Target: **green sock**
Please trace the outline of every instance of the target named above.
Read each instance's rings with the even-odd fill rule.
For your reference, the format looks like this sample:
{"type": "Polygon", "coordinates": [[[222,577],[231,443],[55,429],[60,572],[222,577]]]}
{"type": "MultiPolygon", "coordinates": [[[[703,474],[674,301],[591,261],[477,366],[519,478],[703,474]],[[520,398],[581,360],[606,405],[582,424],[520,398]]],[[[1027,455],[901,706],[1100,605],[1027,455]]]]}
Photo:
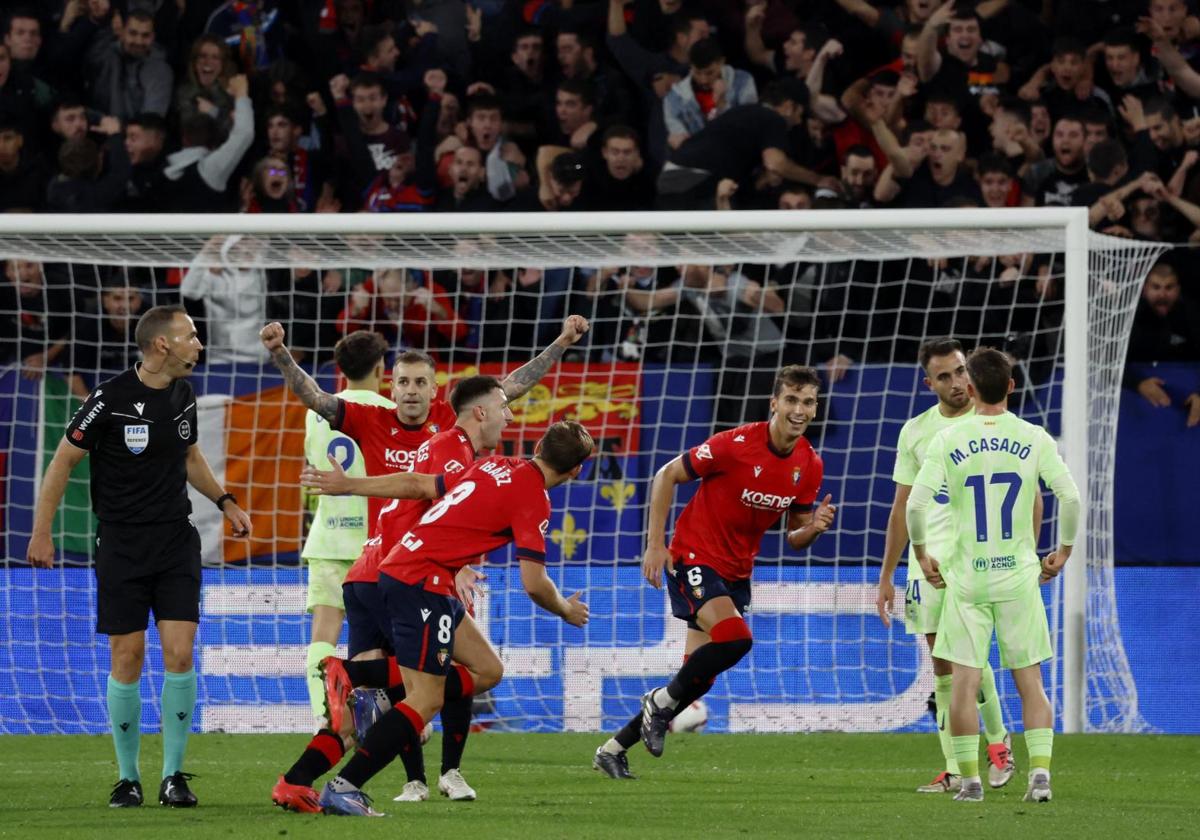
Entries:
{"type": "Polygon", "coordinates": [[[334,646],[328,643],[316,640],[308,645],[306,661],[306,679],[310,702],[315,717],[322,717],[326,714],[324,684],[319,669],[319,665],[324,658],[335,655],[336,651],[334,646]]]}
{"type": "Polygon", "coordinates": [[[958,776],[961,772],[955,756],[949,724],[952,679],[952,675],[935,676],[934,682],[935,692],[936,716],[940,745],[945,761],[945,771],[958,776]]]}
{"type": "Polygon", "coordinates": [[[954,751],[963,778],[974,778],[979,776],[979,738],[977,734],[958,736],[952,736],[954,751]]]}
{"type": "Polygon", "coordinates": [[[141,702],[139,681],[129,684],[120,683],[110,674],[107,683],[107,706],[119,771],[120,778],[135,781],[141,780],[139,770],[141,702]]]}
{"type": "Polygon", "coordinates": [[[1029,756],[1029,769],[1038,768],[1049,770],[1051,765],[1052,751],[1054,733],[1052,728],[1027,730],[1024,734],[1029,756]]]}
{"type": "Polygon", "coordinates": [[[977,701],[979,710],[981,715],[988,744],[1001,743],[1008,734],[1003,722],[1003,711],[997,691],[994,673],[989,663],[982,668],[981,679],[977,701]]]}
{"type": "Polygon", "coordinates": [[[181,770],[197,698],[197,678],[194,668],[184,673],[167,672],[164,677],[161,700],[163,741],[163,779],[181,770]]]}

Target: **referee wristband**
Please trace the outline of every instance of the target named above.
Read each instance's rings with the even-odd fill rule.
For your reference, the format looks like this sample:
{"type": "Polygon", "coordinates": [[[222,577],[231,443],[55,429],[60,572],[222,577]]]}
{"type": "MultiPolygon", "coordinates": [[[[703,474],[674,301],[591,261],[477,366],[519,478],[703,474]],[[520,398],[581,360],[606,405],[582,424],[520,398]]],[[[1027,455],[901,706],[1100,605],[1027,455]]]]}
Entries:
{"type": "Polygon", "coordinates": [[[237,504],[237,499],[232,493],[225,493],[215,500],[215,504],[219,510],[224,511],[224,506],[227,501],[231,501],[237,504]]]}

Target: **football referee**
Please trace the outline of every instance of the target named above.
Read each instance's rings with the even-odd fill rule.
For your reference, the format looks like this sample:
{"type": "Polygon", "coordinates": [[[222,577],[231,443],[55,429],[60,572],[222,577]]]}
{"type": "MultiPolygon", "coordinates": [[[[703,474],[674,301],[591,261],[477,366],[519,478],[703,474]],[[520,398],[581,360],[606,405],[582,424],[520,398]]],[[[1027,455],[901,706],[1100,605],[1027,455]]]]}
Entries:
{"type": "Polygon", "coordinates": [[[162,691],[163,764],[159,803],[173,808],[197,805],[182,767],[197,694],[193,647],[199,619],[201,575],[200,538],[189,518],[191,508],[185,484],[190,484],[220,507],[237,537],[249,536],[250,518],[218,483],[199,447],[195,394],[187,380],[203,349],[193,322],[181,306],[162,306],[149,309],[138,321],[134,335],[143,360],[120,375],[98,385],[71,420],[45,475],[39,495],[27,558],[31,566],[51,568],[56,560],[50,527],[72,469],[91,452],[91,500],[99,522],[96,535],[97,633],[108,634],[112,659],[106,699],[120,776],[110,796],[109,807],[136,807],[144,802],[138,766],[141,710],[140,684],[149,614],[154,611],[166,669],[162,691]]]}

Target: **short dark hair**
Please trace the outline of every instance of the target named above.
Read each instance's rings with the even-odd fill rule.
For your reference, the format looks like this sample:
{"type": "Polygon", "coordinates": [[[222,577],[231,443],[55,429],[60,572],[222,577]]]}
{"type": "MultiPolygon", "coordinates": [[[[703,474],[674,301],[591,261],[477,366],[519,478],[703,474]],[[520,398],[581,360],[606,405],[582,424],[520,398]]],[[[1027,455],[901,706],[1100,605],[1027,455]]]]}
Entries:
{"type": "Polygon", "coordinates": [[[1110,135],[1113,133],[1111,115],[1102,105],[1096,104],[1089,104],[1076,109],[1076,112],[1085,125],[1094,125],[1103,124],[1110,135]]]}
{"type": "Polygon", "coordinates": [[[709,67],[726,57],[718,41],[714,38],[706,38],[692,45],[688,53],[688,62],[691,67],[703,69],[709,67]]]}
{"type": "Polygon", "coordinates": [[[168,125],[164,117],[156,113],[150,112],[142,112],[130,118],[126,122],[126,128],[133,126],[137,126],[147,131],[154,131],[166,135],[168,131],[168,125]]]}
{"type": "Polygon", "coordinates": [[[670,18],[668,20],[667,30],[671,41],[674,41],[677,36],[681,34],[689,34],[694,20],[706,20],[705,15],[701,12],[684,9],[678,12],[670,18]]]}
{"type": "Polygon", "coordinates": [[[139,350],[144,353],[151,349],[154,339],[163,334],[174,319],[177,314],[187,314],[186,309],[180,304],[153,306],[140,317],[135,328],[134,338],[139,350]]]}
{"type": "Polygon", "coordinates": [[[606,145],[610,139],[627,139],[632,141],[640,147],[640,139],[637,130],[625,124],[615,124],[606,129],[602,135],[601,142],[601,146],[606,145]]]}
{"type": "Polygon", "coordinates": [[[387,97],[387,88],[382,77],[376,73],[367,71],[358,73],[351,81],[349,86],[351,91],[357,89],[375,87],[379,88],[385,97],[387,97]]]}
{"type": "Polygon", "coordinates": [[[962,110],[962,106],[958,97],[952,92],[945,90],[934,90],[927,95],[926,100],[926,105],[936,103],[950,105],[957,113],[961,114],[962,110]]]}
{"type": "Polygon", "coordinates": [[[456,383],[449,399],[452,408],[456,415],[460,414],[497,389],[503,389],[500,382],[495,376],[481,375],[476,375],[462,379],[456,383]]]}
{"type": "Polygon", "coordinates": [[[964,4],[956,7],[950,18],[953,21],[968,21],[972,20],[981,25],[981,19],[973,6],[964,4]]]}
{"type": "Polygon", "coordinates": [[[1121,26],[1110,30],[1103,38],[1104,47],[1110,47],[1125,46],[1129,48],[1134,52],[1140,54],[1142,43],[1133,28],[1128,26],[1121,26]]]}
{"type": "Polygon", "coordinates": [[[579,96],[583,104],[594,107],[597,99],[596,87],[591,81],[580,79],[563,79],[558,84],[555,90],[574,95],[579,96]]]}
{"type": "Polygon", "coordinates": [[[551,178],[561,186],[571,186],[584,180],[586,176],[585,158],[578,153],[572,151],[560,154],[551,162],[549,173],[551,178]]]}
{"type": "Polygon", "coordinates": [[[558,421],[549,427],[541,439],[538,457],[559,474],[565,474],[570,472],[589,458],[595,449],[594,439],[583,425],[575,421],[558,421]]]}
{"type": "Polygon", "coordinates": [[[1144,104],[1143,108],[1145,116],[1156,115],[1160,116],[1163,120],[1168,122],[1174,119],[1178,118],[1178,112],[1168,99],[1160,96],[1150,98],[1144,104]]]}
{"type": "Polygon", "coordinates": [[[273,103],[266,108],[263,116],[264,124],[268,123],[273,119],[280,116],[290,122],[293,126],[302,127],[304,123],[303,118],[297,113],[297,109],[293,106],[287,103],[273,103]]]}
{"type": "Polygon", "coordinates": [[[773,397],[779,396],[785,386],[799,389],[812,384],[819,391],[821,379],[815,368],[799,365],[788,365],[779,370],[774,381],[772,392],[773,397]]]}
{"type": "Polygon", "coordinates": [[[377,333],[365,330],[357,330],[341,338],[334,346],[334,359],[339,369],[349,380],[356,381],[366,377],[386,355],[388,348],[386,340],[377,333]]]}
{"type": "Polygon", "coordinates": [[[1031,104],[1015,96],[1003,96],[999,102],[999,108],[1004,111],[1012,115],[1025,125],[1028,126],[1032,118],[1031,104]]]}
{"type": "Polygon", "coordinates": [[[846,149],[844,158],[848,158],[852,156],[857,157],[869,157],[873,159],[874,155],[870,148],[863,144],[855,144],[846,149]]]}
{"type": "Polygon", "coordinates": [[[398,365],[403,364],[422,364],[426,365],[436,372],[436,363],[430,355],[424,352],[417,350],[405,350],[397,355],[393,363],[393,368],[398,365]]]}
{"type": "Polygon", "coordinates": [[[989,152],[980,157],[978,165],[978,175],[981,179],[984,175],[995,173],[1002,174],[1010,178],[1015,177],[1014,169],[1010,161],[1004,156],[995,152],[989,152]]]}
{"type": "Polygon", "coordinates": [[[468,120],[475,111],[497,111],[503,113],[502,103],[499,97],[492,94],[482,93],[477,93],[468,97],[466,101],[465,116],[468,120]]]}
{"type": "Polygon", "coordinates": [[[918,354],[918,363],[927,374],[930,362],[933,358],[963,352],[963,347],[958,340],[947,337],[941,337],[926,340],[920,347],[918,354]]]}
{"type": "Polygon", "coordinates": [[[1052,45],[1052,57],[1057,58],[1064,55],[1076,55],[1082,58],[1086,56],[1086,49],[1081,41],[1077,37],[1070,35],[1064,35],[1056,38],[1052,45]]]}
{"type": "Polygon", "coordinates": [[[100,161],[100,152],[95,143],[89,137],[79,137],[65,142],[60,146],[57,157],[58,166],[62,175],[69,179],[93,178],[98,173],[100,161]]]}
{"type": "Polygon", "coordinates": [[[52,117],[57,115],[60,111],[86,107],[82,101],[77,97],[71,94],[67,94],[59,98],[55,104],[52,114],[52,117]]]}
{"type": "Polygon", "coordinates": [[[779,106],[786,102],[791,101],[806,109],[809,103],[809,91],[807,85],[800,79],[793,77],[785,77],[774,81],[767,85],[760,97],[760,103],[769,106],[779,106]]]}
{"type": "Polygon", "coordinates": [[[1096,143],[1087,155],[1086,162],[1087,169],[1098,179],[1108,179],[1119,166],[1127,165],[1128,161],[1126,152],[1122,144],[1115,140],[1110,139],[1096,143]]]}
{"type": "Polygon", "coordinates": [[[1006,353],[991,347],[981,346],[972,351],[967,358],[966,364],[967,374],[981,402],[990,405],[995,405],[1004,402],[1007,396],[1009,383],[1012,378],[1012,361],[1006,353]]]}
{"type": "Polygon", "coordinates": [[[149,23],[153,30],[155,27],[155,19],[153,14],[143,8],[130,10],[126,16],[126,21],[135,20],[139,20],[149,23]]]}
{"type": "Polygon", "coordinates": [[[10,34],[13,21],[19,18],[36,20],[39,24],[39,29],[43,28],[41,19],[34,6],[23,4],[9,11],[6,19],[4,29],[5,34],[10,34]]]}

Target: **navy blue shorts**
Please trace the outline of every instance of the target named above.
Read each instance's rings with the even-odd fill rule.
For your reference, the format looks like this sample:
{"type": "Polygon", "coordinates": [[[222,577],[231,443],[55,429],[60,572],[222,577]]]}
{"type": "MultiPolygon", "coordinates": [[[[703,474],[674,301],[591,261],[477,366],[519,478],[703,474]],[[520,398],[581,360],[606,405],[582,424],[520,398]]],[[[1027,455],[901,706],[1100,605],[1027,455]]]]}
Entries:
{"type": "Polygon", "coordinates": [[[391,642],[390,621],[377,584],[365,582],[348,582],[343,584],[343,598],[348,629],[348,658],[352,658],[363,652],[379,649],[390,655],[392,649],[391,642]]]}
{"type": "Polygon", "coordinates": [[[389,617],[393,651],[398,665],[431,674],[446,676],[452,665],[453,647],[455,631],[465,616],[463,605],[458,599],[429,591],[419,584],[407,584],[381,572],[378,586],[389,617]]]}
{"type": "Polygon", "coordinates": [[[689,565],[676,560],[674,564],[674,575],[664,570],[665,585],[668,590],[673,616],[685,621],[690,629],[701,630],[696,621],[696,616],[705,603],[717,597],[729,597],[740,614],[744,615],[751,603],[751,588],[749,579],[733,581],[722,578],[713,568],[703,565],[689,565]]]}

